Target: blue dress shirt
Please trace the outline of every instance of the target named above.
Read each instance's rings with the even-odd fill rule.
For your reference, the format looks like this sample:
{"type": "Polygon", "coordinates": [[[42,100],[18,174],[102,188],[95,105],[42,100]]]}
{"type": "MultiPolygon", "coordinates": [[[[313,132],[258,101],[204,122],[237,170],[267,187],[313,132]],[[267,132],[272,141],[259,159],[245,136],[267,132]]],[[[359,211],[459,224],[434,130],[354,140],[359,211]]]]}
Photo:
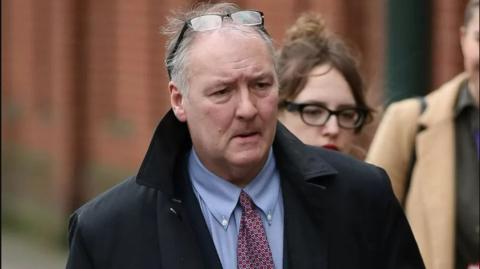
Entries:
{"type": "MultiPolygon", "coordinates": [[[[240,225],[241,214],[241,209],[238,203],[240,193],[242,189],[222,178],[217,176],[211,172],[202,164],[194,150],[192,149],[189,156],[188,168],[194,192],[198,200],[205,220],[211,235],[223,268],[226,269],[237,269],[237,241],[240,225]]],[[[268,158],[264,166],[257,176],[243,189],[252,199],[258,210],[262,219],[266,234],[272,254],[275,268],[283,268],[283,242],[284,220],[283,201],[281,192],[279,175],[277,171],[272,149],[270,149],[268,158]]]]}

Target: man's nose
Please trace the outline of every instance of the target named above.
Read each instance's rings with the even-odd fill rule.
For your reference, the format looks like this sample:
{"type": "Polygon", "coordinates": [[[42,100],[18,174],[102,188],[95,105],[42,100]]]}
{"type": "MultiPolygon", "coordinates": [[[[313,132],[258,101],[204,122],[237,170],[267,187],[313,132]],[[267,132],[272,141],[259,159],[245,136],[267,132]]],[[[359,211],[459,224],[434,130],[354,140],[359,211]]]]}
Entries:
{"type": "Polygon", "coordinates": [[[240,89],[236,113],[238,118],[239,117],[243,119],[248,119],[252,118],[257,114],[258,110],[257,110],[255,97],[251,94],[248,88],[242,88],[244,89],[240,89]]]}
{"type": "Polygon", "coordinates": [[[336,115],[331,115],[327,122],[325,124],[322,129],[322,133],[325,135],[331,136],[335,136],[338,135],[340,128],[338,124],[338,119],[336,115]]]}

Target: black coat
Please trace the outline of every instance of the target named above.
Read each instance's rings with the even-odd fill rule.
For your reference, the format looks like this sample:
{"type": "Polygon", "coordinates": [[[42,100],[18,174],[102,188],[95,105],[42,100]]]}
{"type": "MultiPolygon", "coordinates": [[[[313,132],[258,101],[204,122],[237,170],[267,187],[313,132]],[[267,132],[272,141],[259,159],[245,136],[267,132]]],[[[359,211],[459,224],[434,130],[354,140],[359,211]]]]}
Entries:
{"type": "MultiPolygon", "coordinates": [[[[401,208],[394,196],[386,173],[381,169],[335,152],[305,145],[278,123],[273,149],[280,175],[284,205],[284,268],[358,268],[373,269],[424,268],[417,246],[401,208]]],[[[186,154],[192,146],[186,125],[177,121],[171,110],[159,124],[137,176],[128,179],[84,205],[72,215],[69,227],[70,252],[67,269],[131,269],[222,268],[198,203],[189,182],[186,166],[186,154]]]]}

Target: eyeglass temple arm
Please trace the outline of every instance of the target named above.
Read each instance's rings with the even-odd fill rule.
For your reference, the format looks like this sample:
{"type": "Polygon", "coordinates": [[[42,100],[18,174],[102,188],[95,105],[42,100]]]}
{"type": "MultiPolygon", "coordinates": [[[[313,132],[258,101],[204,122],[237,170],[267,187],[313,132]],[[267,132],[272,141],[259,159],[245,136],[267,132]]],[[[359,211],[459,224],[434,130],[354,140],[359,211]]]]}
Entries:
{"type": "Polygon", "coordinates": [[[187,23],[185,22],[180,32],[176,41],[175,45],[165,61],[165,62],[167,69],[169,79],[171,80],[171,73],[172,71],[170,67],[169,68],[169,64],[172,60],[173,59],[178,48],[188,27],[187,23]]]}
{"type": "MultiPolygon", "coordinates": [[[[188,23],[186,22],[185,22],[176,41],[175,45],[171,52],[168,56],[165,62],[169,79],[171,80],[171,69],[169,66],[169,64],[174,57],[175,54],[179,46],[188,27],[188,23]]],[[[269,36],[271,35],[269,34],[264,26],[264,16],[262,12],[258,11],[256,11],[260,13],[262,22],[260,27],[263,31],[263,32],[269,36]]],[[[230,14],[226,15],[231,18],[230,14]]],[[[223,22],[223,17],[222,20],[223,22]]]]}

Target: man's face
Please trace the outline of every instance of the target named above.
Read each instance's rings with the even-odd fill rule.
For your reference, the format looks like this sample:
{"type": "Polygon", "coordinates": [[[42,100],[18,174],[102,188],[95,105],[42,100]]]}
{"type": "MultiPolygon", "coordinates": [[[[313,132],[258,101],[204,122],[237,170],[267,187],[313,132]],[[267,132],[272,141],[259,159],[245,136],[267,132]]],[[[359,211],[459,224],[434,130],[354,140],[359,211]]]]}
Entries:
{"type": "Polygon", "coordinates": [[[479,88],[479,10],[477,7],[474,15],[466,27],[463,27],[461,31],[461,45],[464,58],[465,71],[469,74],[470,78],[470,86],[474,92],[478,94],[479,88]]]}
{"type": "Polygon", "coordinates": [[[193,146],[203,164],[211,171],[237,185],[245,185],[258,173],[263,166],[268,156],[268,152],[273,140],[276,124],[278,93],[278,87],[272,57],[260,36],[249,29],[241,29],[224,28],[217,30],[198,34],[189,53],[188,68],[189,83],[190,87],[186,96],[182,96],[175,86],[170,85],[172,105],[178,119],[182,121],[186,121],[191,135],[193,146]]]}

